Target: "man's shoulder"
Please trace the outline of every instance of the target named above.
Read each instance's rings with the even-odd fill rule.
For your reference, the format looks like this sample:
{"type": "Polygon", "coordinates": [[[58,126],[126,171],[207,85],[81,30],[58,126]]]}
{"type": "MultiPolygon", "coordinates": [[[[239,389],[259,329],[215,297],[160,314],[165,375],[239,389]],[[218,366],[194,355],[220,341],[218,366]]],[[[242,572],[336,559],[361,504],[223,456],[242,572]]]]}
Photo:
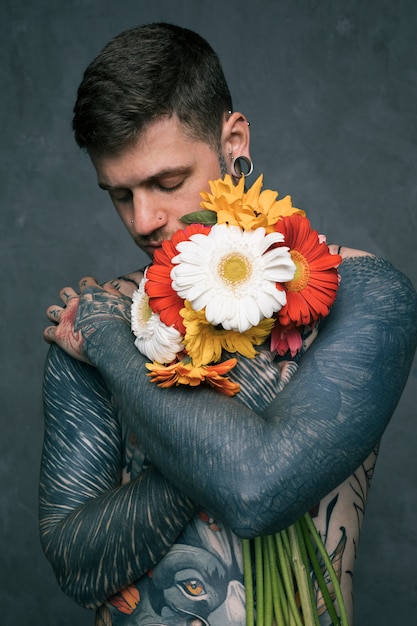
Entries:
{"type": "Polygon", "coordinates": [[[410,280],[402,271],[398,269],[389,261],[382,257],[356,250],[346,249],[346,254],[341,253],[342,262],[338,269],[343,281],[343,276],[351,276],[358,280],[360,284],[367,284],[375,282],[381,284],[393,285],[393,282],[404,288],[414,291],[414,288],[410,280]]]}
{"type": "Polygon", "coordinates": [[[353,255],[344,257],[339,267],[340,281],[339,289],[334,308],[338,310],[338,314],[344,317],[349,316],[368,321],[380,319],[398,326],[409,324],[414,326],[417,313],[417,293],[410,279],[401,271],[384,258],[373,255],[353,255]]]}

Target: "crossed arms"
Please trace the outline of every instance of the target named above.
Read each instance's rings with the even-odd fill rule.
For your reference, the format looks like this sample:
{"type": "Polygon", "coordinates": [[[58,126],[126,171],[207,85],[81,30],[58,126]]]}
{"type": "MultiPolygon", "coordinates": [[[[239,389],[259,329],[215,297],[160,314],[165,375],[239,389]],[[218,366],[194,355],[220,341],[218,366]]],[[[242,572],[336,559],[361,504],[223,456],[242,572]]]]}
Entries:
{"type": "MultiPolygon", "coordinates": [[[[118,296],[104,295],[98,286],[86,289],[78,308],[76,324],[82,339],[84,356],[96,369],[73,360],[52,348],[45,375],[46,424],[41,486],[41,529],[43,544],[63,589],[83,605],[94,606],[125,585],[139,577],[161,558],[199,505],[210,511],[239,535],[248,537],[276,531],[290,524],[346,478],[358,467],[378,442],[394,410],[406,381],[416,346],[417,297],[408,280],[383,260],[367,257],[345,261],[340,269],[342,280],[337,302],[314,344],[303,357],[301,367],[287,387],[263,410],[250,410],[237,399],[229,399],[206,388],[161,390],[148,381],[143,358],[134,347],[130,328],[121,315],[109,315],[110,309],[120,311],[118,296]],[[122,462],[120,423],[125,423],[141,443],[152,465],[128,485],[119,485],[122,462]]],[[[254,368],[254,380],[264,374],[254,368]]]]}

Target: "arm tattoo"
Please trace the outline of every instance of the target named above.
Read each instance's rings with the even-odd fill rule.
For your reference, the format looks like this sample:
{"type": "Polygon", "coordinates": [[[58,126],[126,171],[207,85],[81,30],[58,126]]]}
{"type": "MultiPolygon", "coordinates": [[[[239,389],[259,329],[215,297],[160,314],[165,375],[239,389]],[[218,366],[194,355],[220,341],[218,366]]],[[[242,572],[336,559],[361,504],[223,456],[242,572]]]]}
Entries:
{"type": "Polygon", "coordinates": [[[194,505],[165,479],[155,467],[149,467],[128,484],[121,485],[122,457],[120,426],[116,418],[111,398],[97,370],[70,358],[56,346],[52,346],[49,354],[44,380],[45,431],[40,484],[40,528],[42,545],[63,590],[81,605],[90,608],[97,606],[112,594],[141,576],[163,557],[194,512],[194,505]]]}
{"type": "Polygon", "coordinates": [[[150,458],[167,477],[241,536],[254,536],[279,530],[289,525],[350,475],[367,457],[380,439],[399,399],[410,369],[417,342],[416,326],[417,304],[416,294],[410,282],[387,262],[372,256],[346,260],[341,267],[341,285],[334,309],[324,323],[317,339],[302,358],[301,366],[291,381],[258,416],[236,399],[224,398],[209,389],[159,389],[149,383],[144,366],[145,359],[137,351],[128,330],[120,325],[117,339],[106,337],[106,329],[98,331],[94,340],[95,363],[103,375],[117,402],[131,421],[132,428],[141,439],[150,458]]]}
{"type": "MultiPolygon", "coordinates": [[[[130,328],[124,323],[110,328],[94,324],[95,311],[102,312],[103,303],[91,298],[79,316],[97,359],[99,387],[106,390],[108,406],[101,414],[108,416],[98,428],[99,453],[93,460],[85,449],[70,476],[68,492],[63,494],[59,472],[65,472],[74,452],[61,449],[63,460],[56,459],[51,452],[61,435],[57,421],[71,422],[75,398],[68,402],[68,411],[49,409],[52,436],[57,440],[45,440],[43,530],[45,550],[73,596],[89,607],[138,577],[161,557],[194,510],[188,498],[172,488],[169,478],[191,498],[205,506],[239,534],[247,537],[275,531],[288,525],[350,475],[366,459],[381,436],[397,402],[408,373],[416,342],[414,321],[417,310],[415,294],[408,282],[383,261],[351,261],[342,264],[342,295],[318,339],[303,358],[302,365],[285,389],[266,406],[245,407],[238,399],[227,399],[206,388],[161,390],[149,383],[144,366],[146,359],[134,348],[130,328]],[[114,476],[120,474],[121,461],[110,441],[120,443],[120,435],[104,434],[111,423],[115,427],[115,406],[129,423],[159,471],[152,467],[155,510],[149,528],[137,522],[139,505],[145,510],[151,496],[144,476],[127,489],[114,484],[114,476]],[[108,515],[117,532],[117,522],[131,533],[125,544],[116,537],[107,545],[102,533],[108,515]],[[79,554],[79,542],[64,556],[75,527],[84,524],[85,547],[79,554]],[[103,571],[112,580],[108,585],[91,571],[91,562],[103,552],[103,571]],[[89,523],[96,541],[90,552],[86,552],[89,523]],[[165,511],[174,511],[173,527],[165,529],[165,511]],[[96,484],[97,467],[108,482],[96,484]],[[87,460],[91,464],[84,475],[80,473],[87,460]],[[126,544],[133,554],[122,554],[126,544]],[[157,489],[163,480],[162,497],[157,489]],[[121,521],[127,513],[130,524],[121,521]]],[[[259,380],[252,377],[247,381],[255,399],[259,380]]],[[[114,311],[123,322],[129,321],[124,306],[114,311]]],[[[82,389],[81,404],[93,396],[82,389]]],[[[58,373],[68,368],[66,364],[55,367],[58,373]]],[[[74,440],[74,451],[81,443],[74,440]]]]}

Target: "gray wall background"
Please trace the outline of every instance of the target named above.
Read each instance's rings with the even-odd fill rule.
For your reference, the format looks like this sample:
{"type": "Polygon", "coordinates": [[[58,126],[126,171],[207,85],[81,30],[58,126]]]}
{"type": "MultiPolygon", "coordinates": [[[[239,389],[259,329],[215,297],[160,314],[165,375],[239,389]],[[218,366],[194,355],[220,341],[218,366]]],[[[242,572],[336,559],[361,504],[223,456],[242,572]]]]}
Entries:
{"type": "MultiPolygon", "coordinates": [[[[130,241],[105,195],[96,188],[92,167],[73,142],[69,123],[75,92],[86,65],[112,36],[137,23],[165,20],[193,28],[209,39],[220,55],[234,95],[235,109],[244,111],[251,121],[255,175],[264,172],[266,185],[293,197],[294,204],[307,210],[315,226],[333,242],[364,248],[387,257],[417,284],[416,240],[417,150],[417,3],[413,0],[256,0],[139,0],[1,1],[0,29],[1,209],[0,246],[2,281],[0,491],[0,623],[4,626],[61,626],[93,624],[93,613],[81,610],[62,594],[40,549],[37,526],[37,485],[42,439],[41,378],[47,348],[41,337],[46,320],[44,309],[57,300],[58,290],[66,284],[76,285],[81,275],[93,274],[101,281],[138,267],[144,259],[130,241]]],[[[356,626],[387,626],[416,623],[417,595],[417,559],[416,366],[385,436],[371,492],[356,572],[356,626]]]]}

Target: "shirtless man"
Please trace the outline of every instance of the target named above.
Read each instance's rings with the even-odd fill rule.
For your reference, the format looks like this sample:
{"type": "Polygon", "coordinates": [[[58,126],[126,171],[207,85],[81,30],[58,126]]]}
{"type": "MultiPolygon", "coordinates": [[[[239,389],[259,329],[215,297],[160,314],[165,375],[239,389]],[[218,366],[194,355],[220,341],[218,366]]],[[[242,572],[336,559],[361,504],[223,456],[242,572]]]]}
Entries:
{"type": "MultiPolygon", "coordinates": [[[[378,444],[402,392],[416,347],[416,295],[407,278],[382,259],[342,247],[341,282],[335,306],[290,381],[276,394],[280,373],[267,349],[237,374],[252,398],[247,403],[223,396],[208,388],[163,390],[149,383],[144,365],[147,360],[135,348],[129,322],[130,299],[142,276],[138,271],[100,287],[92,278],[80,281],[80,296],[70,287],[60,292],[65,307],[51,306],[47,315],[54,324],[45,330],[45,337],[52,345],[45,370],[45,439],[42,463],[40,508],[42,543],[62,589],[84,607],[97,608],[96,624],[241,626],[246,622],[240,539],[280,531],[311,509],[329,553],[339,557],[341,585],[349,615],[352,622],[352,575],[363,514],[378,444]],[[271,394],[260,390],[259,380],[267,381],[271,394]]],[[[100,187],[107,190],[124,224],[138,246],[151,256],[182,224],[178,218],[199,208],[201,190],[208,190],[208,182],[229,172],[236,181],[241,174],[238,163],[250,164],[249,127],[244,115],[235,111],[217,58],[206,42],[191,31],[168,25],[149,25],[120,34],[87,69],[79,89],[74,118],[75,140],[92,158],[100,187]]],[[[331,624],[326,610],[321,616],[321,625],[331,624]]]]}

